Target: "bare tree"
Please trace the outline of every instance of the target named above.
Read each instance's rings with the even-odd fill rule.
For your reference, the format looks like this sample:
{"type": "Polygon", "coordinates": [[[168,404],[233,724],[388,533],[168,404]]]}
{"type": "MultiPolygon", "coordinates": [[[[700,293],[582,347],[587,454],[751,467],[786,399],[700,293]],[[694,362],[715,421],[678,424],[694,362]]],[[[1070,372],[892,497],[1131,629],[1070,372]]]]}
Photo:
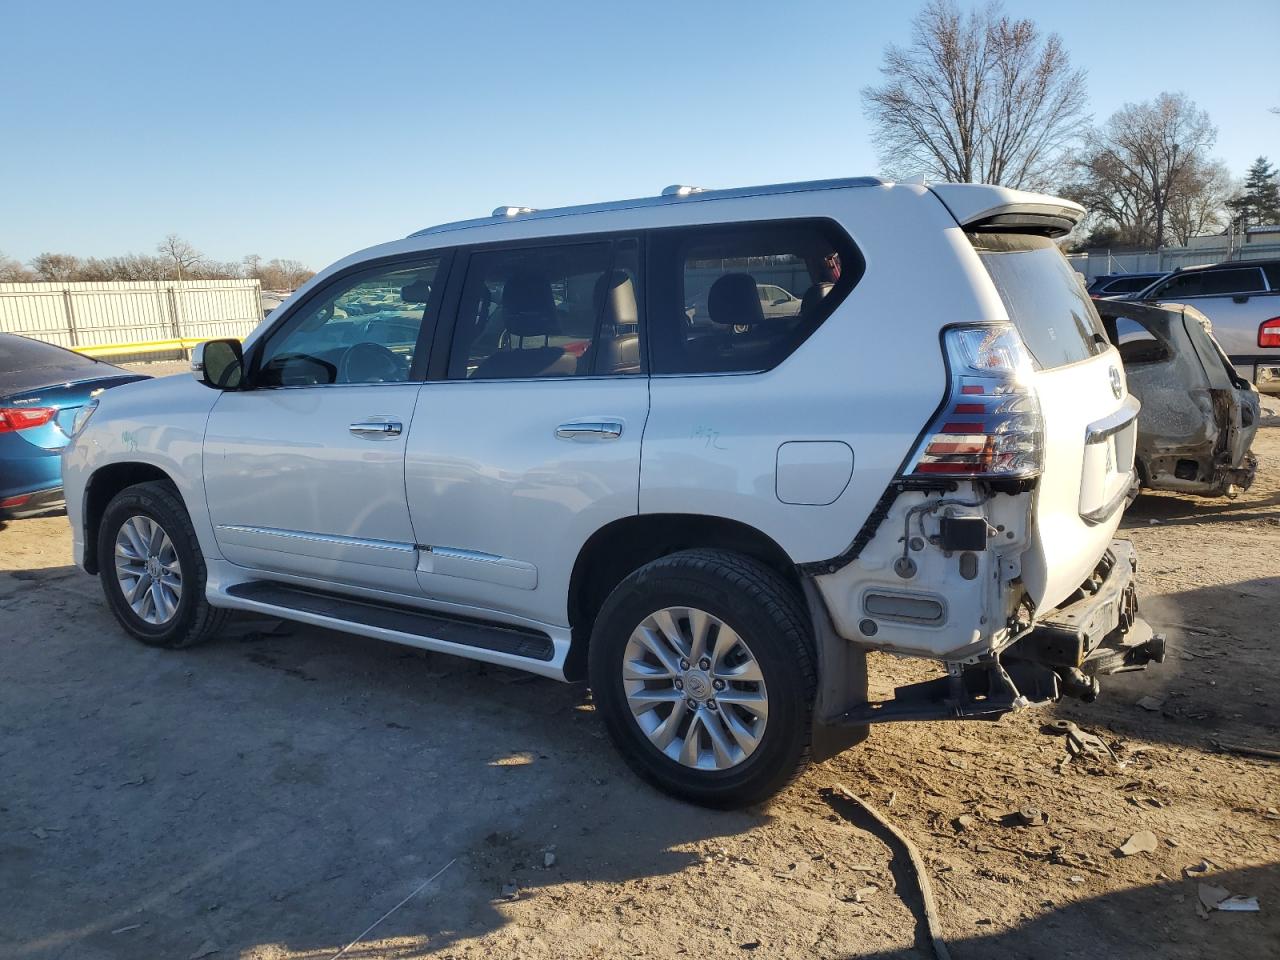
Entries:
{"type": "Polygon", "coordinates": [[[180,280],[184,279],[184,273],[191,273],[203,260],[202,254],[191,244],[175,234],[169,234],[157,246],[157,251],[167,262],[171,264],[176,274],[176,279],[180,280]]]}
{"type": "Polygon", "coordinates": [[[1178,244],[1186,246],[1193,237],[1216,232],[1226,226],[1227,217],[1225,211],[1234,186],[1230,173],[1222,162],[1212,161],[1192,166],[1172,187],[1168,205],[1168,224],[1171,235],[1178,244]]]}
{"type": "Polygon", "coordinates": [[[893,176],[917,171],[947,181],[995,183],[1015,187],[1042,188],[1050,184],[1085,121],[1085,71],[1074,69],[1058,35],[1042,36],[1032,21],[1011,19],[996,2],[964,16],[951,0],[931,0],[914,20],[912,43],[907,47],[889,46],[881,69],[885,82],[861,92],[884,169],[893,176]]]}
{"type": "Polygon", "coordinates": [[[65,282],[74,280],[80,265],[79,259],[73,255],[46,252],[38,255],[30,261],[30,266],[39,276],[40,280],[50,282],[65,282]]]}
{"type": "Polygon", "coordinates": [[[1164,245],[1176,231],[1173,222],[1180,217],[1184,228],[1200,220],[1206,225],[1214,221],[1204,209],[1206,198],[1212,207],[1214,192],[1221,184],[1209,154],[1218,135],[1207,114],[1182,94],[1161,93],[1154,101],[1125,105],[1089,137],[1089,146],[1076,160],[1077,179],[1064,192],[1090,209],[1098,219],[1115,224],[1124,240],[1135,245],[1164,245]],[[1201,216],[1189,212],[1199,207],[1201,216]]]}
{"type": "Polygon", "coordinates": [[[299,261],[291,260],[272,259],[260,268],[259,275],[263,288],[273,290],[294,290],[315,274],[299,261]]]}
{"type": "Polygon", "coordinates": [[[18,261],[7,256],[0,252],[0,282],[30,282],[39,279],[35,273],[24,266],[18,261]]]}
{"type": "Polygon", "coordinates": [[[71,254],[43,253],[30,261],[31,270],[0,253],[0,282],[31,281],[41,280],[57,282],[80,281],[100,282],[145,280],[156,281],[174,274],[179,279],[236,279],[243,277],[263,279],[263,286],[270,287],[269,276],[277,289],[294,289],[312,276],[313,272],[299,261],[274,259],[264,265],[256,254],[245,258],[243,262],[220,262],[205,258],[187,242],[171,235],[158,247],[162,255],[130,254],[82,259],[71,254]]]}

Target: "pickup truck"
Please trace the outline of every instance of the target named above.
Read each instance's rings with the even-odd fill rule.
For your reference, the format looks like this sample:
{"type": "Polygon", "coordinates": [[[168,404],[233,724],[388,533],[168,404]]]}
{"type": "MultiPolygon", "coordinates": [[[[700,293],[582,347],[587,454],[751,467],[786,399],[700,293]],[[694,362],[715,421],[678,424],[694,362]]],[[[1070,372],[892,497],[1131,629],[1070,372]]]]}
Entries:
{"type": "Polygon", "coordinates": [[[1205,266],[1189,267],[1174,271],[1132,297],[1143,302],[1170,302],[1191,305],[1211,320],[1214,335],[1241,376],[1253,382],[1261,393],[1280,394],[1280,259],[1268,260],[1233,261],[1205,266]]]}

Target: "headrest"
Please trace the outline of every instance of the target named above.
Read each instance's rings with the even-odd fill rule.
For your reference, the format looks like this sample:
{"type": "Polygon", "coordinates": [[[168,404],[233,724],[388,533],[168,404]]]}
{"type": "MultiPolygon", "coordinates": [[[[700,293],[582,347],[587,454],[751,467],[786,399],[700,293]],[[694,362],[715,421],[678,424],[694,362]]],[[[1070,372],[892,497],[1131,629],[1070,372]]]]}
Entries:
{"type": "Polygon", "coordinates": [[[743,273],[731,273],[722,276],[716,280],[710,289],[707,300],[708,311],[711,321],[722,324],[753,324],[763,322],[764,316],[757,286],[753,276],[743,273]]]}
{"type": "Polygon", "coordinates": [[[625,271],[616,270],[602,275],[596,280],[593,298],[593,303],[597,312],[601,313],[601,323],[605,326],[616,326],[634,325],[638,323],[638,309],[633,281],[625,271]]]}
{"type": "Polygon", "coordinates": [[[424,304],[430,301],[431,285],[429,281],[418,280],[404,286],[400,290],[400,298],[404,304],[424,304]]]}
{"type": "Polygon", "coordinates": [[[548,335],[556,332],[558,327],[554,297],[549,281],[539,274],[522,272],[512,275],[504,284],[501,304],[505,328],[511,334],[519,337],[548,335]]]}
{"type": "Polygon", "coordinates": [[[813,312],[834,287],[834,283],[828,282],[819,282],[810,286],[803,296],[800,311],[802,315],[807,315],[813,312]]]}

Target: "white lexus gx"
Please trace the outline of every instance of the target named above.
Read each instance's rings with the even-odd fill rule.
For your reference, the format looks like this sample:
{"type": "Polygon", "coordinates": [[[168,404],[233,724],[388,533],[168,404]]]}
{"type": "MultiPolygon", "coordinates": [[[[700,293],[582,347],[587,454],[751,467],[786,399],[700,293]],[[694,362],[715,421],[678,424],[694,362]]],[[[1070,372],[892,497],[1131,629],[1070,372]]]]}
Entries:
{"type": "Polygon", "coordinates": [[[1055,243],[1084,212],[1068,201],[984,185],[899,183],[863,178],[718,190],[674,186],[653,197],[553,210],[502,207],[486,218],[437,226],[353,255],[318,274],[245,341],[211,340],[193,353],[193,376],[146,380],[110,391],[81,413],[63,465],[77,564],[100,577],[108,603],[124,629],[146,644],[177,649],[213,636],[236,609],[589,683],[597,710],[629,765],[664,790],[707,806],[741,806],[766,799],[805,767],[864,739],[870,723],[996,717],[1067,695],[1092,700],[1101,675],[1163,659],[1163,641],[1137,616],[1132,546],[1114,538],[1132,478],[1137,407],[1092,303],[1055,243]],[[867,650],[937,661],[938,677],[868,701],[867,650]]]}

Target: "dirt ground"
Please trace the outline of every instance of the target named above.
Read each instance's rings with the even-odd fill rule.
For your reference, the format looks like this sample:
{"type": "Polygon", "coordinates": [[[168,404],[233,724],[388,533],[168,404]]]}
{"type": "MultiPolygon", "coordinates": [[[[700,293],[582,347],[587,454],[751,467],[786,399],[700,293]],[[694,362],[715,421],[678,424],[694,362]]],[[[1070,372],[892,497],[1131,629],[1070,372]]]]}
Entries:
{"type": "MultiPolygon", "coordinates": [[[[1110,679],[1096,705],[1074,702],[982,723],[884,725],[856,749],[814,769],[764,809],[709,813],[668,799],[636,781],[612,752],[581,688],[312,628],[243,621],[221,642],[170,654],[128,641],[108,614],[96,582],[73,568],[64,516],[11,522],[0,531],[0,956],[7,958],[331,958],[388,913],[345,957],[929,957],[906,861],[824,790],[839,782],[876,804],[917,843],[927,863],[954,958],[1280,957],[1280,778],[1276,761],[1216,751],[1214,741],[1280,750],[1276,624],[1280,619],[1280,418],[1270,415],[1255,447],[1263,463],[1257,485],[1235,502],[1147,494],[1130,509],[1124,526],[1138,546],[1143,610],[1172,647],[1163,667],[1110,679]],[[1104,737],[1116,758],[1063,764],[1064,742],[1039,728],[1060,716],[1104,737]],[[1198,913],[1197,882],[1183,870],[1208,860],[1208,882],[1260,900],[1261,913],[1198,913]],[[1143,828],[1157,835],[1156,851],[1120,858],[1116,848],[1143,828]],[[1049,816],[1044,826],[1006,826],[1005,814],[1032,805],[1049,816]]],[[[874,677],[882,690],[926,674],[922,665],[877,658],[874,677]]]]}

